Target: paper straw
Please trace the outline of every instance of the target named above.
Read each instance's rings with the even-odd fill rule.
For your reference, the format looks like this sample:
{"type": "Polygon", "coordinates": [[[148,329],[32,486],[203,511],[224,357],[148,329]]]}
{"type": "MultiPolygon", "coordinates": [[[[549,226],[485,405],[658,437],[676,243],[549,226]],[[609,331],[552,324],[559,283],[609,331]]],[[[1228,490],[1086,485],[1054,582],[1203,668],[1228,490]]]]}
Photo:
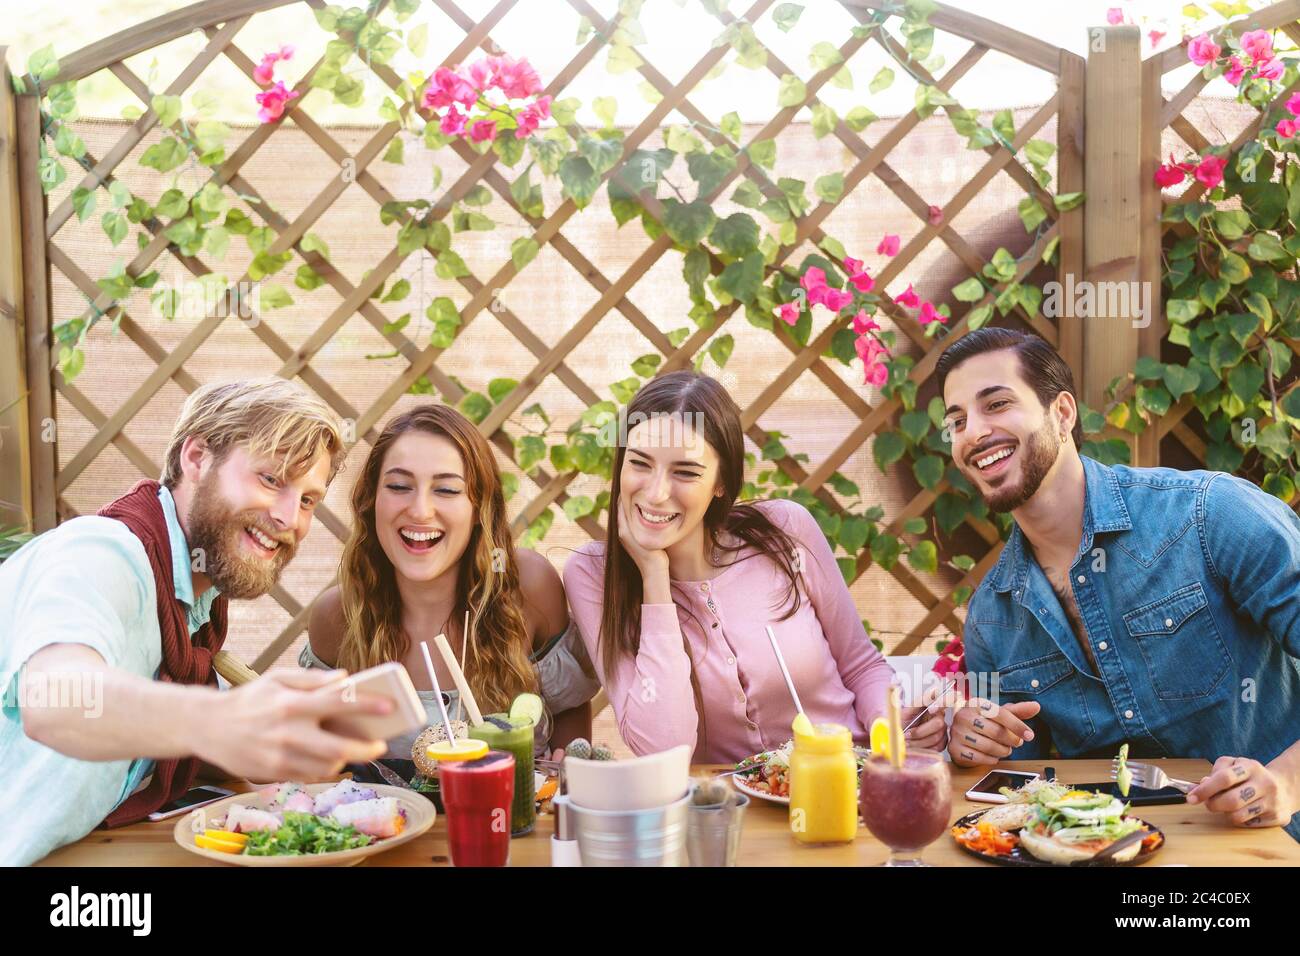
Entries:
{"type": "Polygon", "coordinates": [[[467,666],[467,647],[469,631],[470,612],[467,607],[465,615],[462,638],[462,653],[460,657],[462,668],[467,666]]]}
{"type": "Polygon", "coordinates": [[[430,679],[446,734],[446,738],[449,743],[454,742],[455,738],[449,717],[442,699],[442,693],[436,675],[431,656],[425,641],[421,641],[420,644],[427,670],[430,679]]]}
{"type": "Polygon", "coordinates": [[[465,677],[455,658],[448,642],[444,634],[440,634],[435,637],[435,643],[447,666],[459,691],[460,697],[468,714],[472,726],[480,726],[484,722],[476,701],[465,677]]]}
{"type": "Polygon", "coordinates": [[[766,630],[778,663],[798,713],[804,713],[800,700],[771,626],[769,625],[766,630]]]}

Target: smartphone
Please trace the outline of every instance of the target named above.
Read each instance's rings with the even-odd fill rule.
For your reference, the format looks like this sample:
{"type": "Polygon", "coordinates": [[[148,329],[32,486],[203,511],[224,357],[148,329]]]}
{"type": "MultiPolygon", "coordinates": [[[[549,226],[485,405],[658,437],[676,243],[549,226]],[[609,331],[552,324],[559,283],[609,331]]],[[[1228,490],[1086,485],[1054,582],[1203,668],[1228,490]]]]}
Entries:
{"type": "Polygon", "coordinates": [[[397,662],[388,662],[344,678],[338,685],[344,700],[358,700],[362,694],[385,697],[393,702],[393,709],[388,715],[360,714],[336,716],[321,723],[324,730],[364,740],[390,740],[427,724],[426,711],[404,666],[397,662]]]}
{"type": "Polygon", "coordinates": [[[967,799],[976,802],[1003,804],[1008,802],[1008,798],[999,792],[1000,788],[1018,789],[1033,780],[1037,779],[1040,775],[1036,773],[1007,770],[993,770],[988,773],[966,793],[967,799]]]}
{"type": "Polygon", "coordinates": [[[208,804],[229,796],[233,795],[234,791],[214,786],[204,786],[193,787],[177,800],[148,815],[149,821],[157,821],[164,820],[194,808],[208,804]]]}
{"type": "Polygon", "coordinates": [[[1119,792],[1118,785],[1114,780],[1099,783],[1070,784],[1076,789],[1100,792],[1124,800],[1134,806],[1144,806],[1186,803],[1186,795],[1181,791],[1171,786],[1158,790],[1152,790],[1131,785],[1129,794],[1126,798],[1119,792]]]}

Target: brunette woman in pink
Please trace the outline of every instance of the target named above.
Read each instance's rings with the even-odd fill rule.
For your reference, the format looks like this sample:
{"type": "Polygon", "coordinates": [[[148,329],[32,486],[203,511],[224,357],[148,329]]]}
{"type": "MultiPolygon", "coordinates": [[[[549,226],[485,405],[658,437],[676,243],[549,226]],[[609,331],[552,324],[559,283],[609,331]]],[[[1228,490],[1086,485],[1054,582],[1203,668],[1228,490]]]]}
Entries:
{"type": "MultiPolygon", "coordinates": [[[[810,512],[788,498],[738,504],[745,461],[740,411],[717,380],[688,371],[668,373],[644,385],[624,410],[614,463],[607,540],[584,545],[566,564],[564,582],[573,617],[604,681],[624,741],[639,755],[688,744],[696,762],[736,762],[751,754],[778,747],[790,738],[795,709],[765,631],[772,626],[805,710],[813,722],[848,726],[856,742],[866,745],[871,721],[883,713],[893,671],[869,639],[827,541],[810,512]]],[[[942,748],[947,742],[941,708],[908,733],[917,746],[942,748]]]]}

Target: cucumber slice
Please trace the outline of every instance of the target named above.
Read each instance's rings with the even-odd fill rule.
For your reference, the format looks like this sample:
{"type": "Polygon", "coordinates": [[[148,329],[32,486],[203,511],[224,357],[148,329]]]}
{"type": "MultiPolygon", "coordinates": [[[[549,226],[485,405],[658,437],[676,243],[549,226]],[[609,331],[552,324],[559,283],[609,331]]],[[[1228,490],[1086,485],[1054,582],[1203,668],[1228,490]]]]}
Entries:
{"type": "Polygon", "coordinates": [[[524,693],[517,696],[511,704],[509,715],[512,721],[519,719],[530,719],[535,726],[541,722],[543,711],[543,701],[537,694],[524,693]]]}

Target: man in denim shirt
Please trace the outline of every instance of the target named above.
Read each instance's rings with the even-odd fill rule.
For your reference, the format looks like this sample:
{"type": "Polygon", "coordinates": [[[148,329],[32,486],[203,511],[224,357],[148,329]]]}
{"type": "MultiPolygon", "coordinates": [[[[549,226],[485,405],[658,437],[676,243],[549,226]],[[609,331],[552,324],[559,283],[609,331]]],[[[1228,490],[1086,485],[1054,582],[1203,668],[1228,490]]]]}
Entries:
{"type": "Polygon", "coordinates": [[[1063,757],[1110,756],[1126,741],[1135,757],[1205,757],[1215,767],[1187,797],[1243,827],[1283,826],[1300,841],[1300,527],[1292,509],[1247,481],[1218,472],[1108,466],[1080,455],[1081,431],[1070,369],[1042,339],[1007,329],[985,328],[950,345],[937,365],[955,463],[995,511],[1011,512],[1016,522],[998,562],[971,599],[965,630],[966,664],[970,674],[997,675],[1000,705],[976,697],[954,717],[949,752],[961,766],[1046,757],[1053,746],[1063,757]]]}

